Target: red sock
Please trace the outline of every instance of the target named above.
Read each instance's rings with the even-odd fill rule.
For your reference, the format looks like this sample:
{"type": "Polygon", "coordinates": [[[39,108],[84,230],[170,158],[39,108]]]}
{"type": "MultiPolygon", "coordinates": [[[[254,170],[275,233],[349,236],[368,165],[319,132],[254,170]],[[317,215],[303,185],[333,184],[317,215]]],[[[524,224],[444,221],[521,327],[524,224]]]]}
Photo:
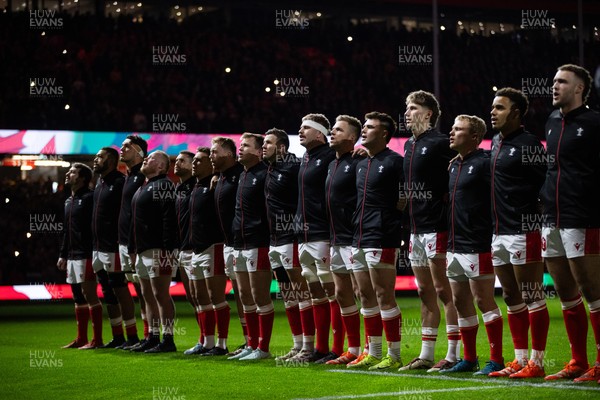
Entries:
{"type": "Polygon", "coordinates": [[[258,315],[259,326],[260,336],[258,345],[259,349],[265,352],[268,352],[273,328],[274,316],[274,312],[273,305],[272,303],[266,306],[260,307],[260,312],[258,315]]]}
{"type": "MultiPolygon", "coordinates": [[[[528,334],[530,322],[529,319],[529,312],[526,306],[524,306],[523,309],[515,313],[507,312],[508,316],[507,316],[514,347],[516,349],[528,349],[528,334]]],[[[532,332],[533,330],[533,323],[532,325],[532,332]]]]}
{"type": "Polygon", "coordinates": [[[529,318],[531,330],[532,345],[532,349],[545,352],[549,328],[549,313],[545,303],[541,307],[529,311],[529,318]]]}
{"type": "Polygon", "coordinates": [[[240,322],[243,335],[246,339],[248,337],[248,333],[247,324],[244,316],[244,320],[241,320],[240,318],[240,322]]]}
{"type": "Polygon", "coordinates": [[[127,321],[125,321],[125,330],[128,338],[138,337],[137,336],[137,326],[134,319],[133,319],[131,324],[127,325],[127,321]]]}
{"type": "Polygon", "coordinates": [[[597,350],[597,354],[596,363],[600,363],[600,309],[598,309],[593,312],[590,312],[590,315],[591,323],[594,334],[597,350]]]}
{"type": "Polygon", "coordinates": [[[325,301],[319,304],[313,304],[313,309],[315,322],[316,332],[316,351],[325,354],[329,352],[329,333],[331,318],[329,305],[326,299],[325,301]]]}
{"type": "Polygon", "coordinates": [[[196,313],[196,317],[200,332],[199,335],[198,343],[202,344],[204,343],[205,329],[205,312],[203,311],[197,311],[196,313]]]}
{"type": "Polygon", "coordinates": [[[228,331],[230,320],[230,307],[226,302],[225,305],[215,310],[215,314],[218,332],[219,339],[224,339],[228,338],[228,331]]]}
{"type": "Polygon", "coordinates": [[[331,326],[333,334],[333,343],[331,351],[339,356],[344,352],[344,345],[345,331],[340,308],[339,303],[335,300],[329,302],[331,318],[331,326]]]}
{"type": "Polygon", "coordinates": [[[315,336],[315,323],[312,304],[310,307],[304,308],[300,310],[300,316],[302,328],[302,334],[305,336],[315,336]]]}
{"type": "Polygon", "coordinates": [[[250,312],[244,312],[245,317],[246,321],[248,340],[248,344],[252,349],[256,349],[258,346],[260,331],[258,315],[256,311],[250,312]]]}
{"type": "Polygon", "coordinates": [[[149,336],[149,325],[147,319],[142,319],[143,323],[143,330],[144,338],[148,338],[149,336]]]}
{"type": "MultiPolygon", "coordinates": [[[[566,310],[563,310],[563,316],[569,340],[571,346],[572,358],[576,361],[577,365],[585,369],[590,368],[587,359],[587,344],[588,322],[586,311],[580,296],[579,298],[579,303],[576,305],[566,310]]],[[[571,300],[576,301],[577,299],[571,300]]]]}
{"type": "Polygon", "coordinates": [[[90,316],[89,306],[85,305],[75,305],[75,312],[77,324],[77,341],[79,342],[88,343],[88,324],[90,316]]]}
{"type": "Polygon", "coordinates": [[[366,347],[368,347],[368,343],[369,343],[368,339],[370,336],[381,337],[383,332],[383,325],[381,317],[379,313],[374,316],[370,317],[364,317],[366,347]]]}
{"type": "Polygon", "coordinates": [[[302,335],[303,331],[302,326],[300,310],[297,304],[296,305],[285,309],[288,321],[291,331],[292,335],[296,336],[298,335],[302,335]]]}
{"type": "Polygon", "coordinates": [[[206,336],[214,336],[215,334],[216,322],[214,310],[212,308],[205,311],[204,310],[204,314],[205,322],[203,335],[206,336]]]}
{"type": "Polygon", "coordinates": [[[490,345],[490,359],[502,365],[504,364],[504,361],[502,353],[502,346],[503,324],[503,319],[504,318],[500,317],[486,323],[485,324],[486,331],[490,345]]]}
{"type": "Polygon", "coordinates": [[[360,318],[358,310],[354,313],[349,315],[343,315],[342,318],[346,332],[348,340],[348,347],[360,347],[360,318]]]}
{"type": "Polygon", "coordinates": [[[89,311],[92,322],[93,334],[93,340],[98,344],[103,343],[102,334],[102,326],[103,312],[101,303],[97,303],[96,305],[89,307],[89,311]]]}
{"type": "MultiPolygon", "coordinates": [[[[389,342],[401,342],[401,313],[397,313],[399,314],[388,318],[383,318],[383,314],[382,317],[382,321],[384,332],[385,330],[386,340],[389,342]]],[[[382,314],[386,313],[392,310],[382,310],[382,314]]]]}
{"type": "Polygon", "coordinates": [[[111,332],[113,336],[113,337],[122,336],[124,335],[124,331],[123,328],[122,323],[118,325],[111,325],[111,332]]]}
{"type": "Polygon", "coordinates": [[[476,362],[477,358],[476,344],[476,340],[478,329],[478,325],[468,327],[463,327],[459,328],[462,340],[463,345],[464,359],[470,362],[476,362]]]}

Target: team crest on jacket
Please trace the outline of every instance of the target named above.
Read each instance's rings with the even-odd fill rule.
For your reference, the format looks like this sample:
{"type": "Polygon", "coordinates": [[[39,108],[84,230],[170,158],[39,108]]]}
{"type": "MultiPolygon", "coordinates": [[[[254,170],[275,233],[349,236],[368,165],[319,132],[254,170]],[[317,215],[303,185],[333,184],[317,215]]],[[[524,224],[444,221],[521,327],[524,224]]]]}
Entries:
{"type": "Polygon", "coordinates": [[[510,149],[510,151],[509,156],[511,156],[511,158],[514,154],[516,150],[517,149],[513,147],[513,148],[510,149]]]}
{"type": "Polygon", "coordinates": [[[258,178],[253,178],[252,185],[256,185],[257,179],[258,178]]]}
{"type": "Polygon", "coordinates": [[[279,175],[278,173],[277,181],[281,181],[282,176],[281,172],[279,175]]]}
{"type": "Polygon", "coordinates": [[[344,171],[345,173],[349,172],[350,166],[348,165],[346,165],[344,169],[344,171]]]}
{"type": "Polygon", "coordinates": [[[575,136],[581,137],[584,130],[582,129],[584,128],[579,127],[577,130],[577,135],[575,136]]]}
{"type": "Polygon", "coordinates": [[[428,149],[427,147],[423,147],[421,150],[421,155],[425,155],[428,149]]]}
{"type": "Polygon", "coordinates": [[[468,174],[472,174],[474,168],[473,166],[469,166],[468,174]]]}
{"type": "Polygon", "coordinates": [[[316,166],[320,166],[321,162],[321,159],[317,159],[315,163],[316,163],[316,166]]]}
{"type": "Polygon", "coordinates": [[[380,164],[378,172],[381,173],[383,172],[384,168],[384,167],[385,166],[381,165],[380,164]]]}

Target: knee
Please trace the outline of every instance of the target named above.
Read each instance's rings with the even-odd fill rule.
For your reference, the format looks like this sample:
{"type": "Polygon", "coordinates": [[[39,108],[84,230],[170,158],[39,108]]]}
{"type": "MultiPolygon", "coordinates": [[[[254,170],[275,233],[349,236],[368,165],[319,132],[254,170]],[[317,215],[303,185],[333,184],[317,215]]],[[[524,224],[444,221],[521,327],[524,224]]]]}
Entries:
{"type": "Polygon", "coordinates": [[[274,269],[273,273],[275,274],[276,280],[277,280],[279,284],[290,283],[290,280],[287,272],[284,267],[280,267],[275,269],[274,269]]]}
{"type": "Polygon", "coordinates": [[[308,283],[309,284],[315,283],[319,282],[319,278],[315,272],[312,269],[308,268],[303,268],[301,273],[304,278],[308,283]]]}
{"type": "Polygon", "coordinates": [[[73,296],[73,297],[75,304],[79,305],[83,305],[87,304],[86,298],[84,296],[82,291],[81,284],[71,284],[71,289],[73,296]]]}

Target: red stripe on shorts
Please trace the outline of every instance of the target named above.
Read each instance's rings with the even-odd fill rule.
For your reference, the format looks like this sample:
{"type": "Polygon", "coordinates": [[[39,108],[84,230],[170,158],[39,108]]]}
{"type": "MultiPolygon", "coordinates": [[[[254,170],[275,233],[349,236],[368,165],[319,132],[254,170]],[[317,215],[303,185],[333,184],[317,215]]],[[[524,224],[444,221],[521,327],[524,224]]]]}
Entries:
{"type": "Polygon", "coordinates": [[[596,255],[600,254],[600,228],[587,228],[585,234],[585,244],[584,255],[596,255]]]}
{"type": "Polygon", "coordinates": [[[258,248],[257,265],[257,271],[260,270],[271,270],[269,255],[268,256],[269,250],[268,246],[265,248],[258,248]]]}
{"type": "Polygon", "coordinates": [[[487,252],[489,253],[480,253],[479,256],[479,276],[483,275],[492,274],[494,273],[492,261],[492,256],[491,252],[487,252]]]}
{"type": "Polygon", "coordinates": [[[542,262],[541,247],[541,235],[539,231],[530,232],[526,233],[526,263],[538,262],[542,262]]]}
{"type": "Polygon", "coordinates": [[[96,275],[93,269],[92,264],[92,259],[86,259],[84,275],[84,281],[96,281],[96,275]]]}
{"type": "Polygon", "coordinates": [[[396,262],[396,248],[383,248],[379,263],[390,264],[394,266],[395,266],[396,262]]]}
{"type": "Polygon", "coordinates": [[[299,260],[298,243],[294,241],[293,246],[293,247],[292,268],[300,268],[301,266],[299,260]]]}
{"type": "Polygon", "coordinates": [[[213,259],[214,267],[213,276],[225,276],[225,264],[223,252],[223,244],[215,244],[213,248],[213,259]]]}
{"type": "Polygon", "coordinates": [[[447,252],[448,237],[448,233],[449,232],[446,231],[442,232],[437,232],[436,235],[436,254],[445,253],[447,252]]]}

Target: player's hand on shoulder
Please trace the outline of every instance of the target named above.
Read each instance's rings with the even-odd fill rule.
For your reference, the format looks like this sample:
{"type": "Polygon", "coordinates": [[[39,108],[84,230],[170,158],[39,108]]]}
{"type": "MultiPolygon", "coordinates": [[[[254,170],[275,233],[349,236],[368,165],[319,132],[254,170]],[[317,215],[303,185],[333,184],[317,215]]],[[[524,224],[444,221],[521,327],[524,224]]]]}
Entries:
{"type": "Polygon", "coordinates": [[[448,165],[447,169],[449,172],[451,168],[451,164],[452,165],[454,161],[458,159],[460,155],[458,154],[456,155],[450,160],[448,165]]]}
{"type": "Polygon", "coordinates": [[[217,183],[219,179],[220,178],[216,175],[214,175],[211,180],[210,185],[210,190],[214,190],[216,187],[217,183]]]}
{"type": "Polygon", "coordinates": [[[355,158],[364,158],[368,157],[368,153],[366,149],[362,148],[355,148],[352,153],[352,157],[355,158]]]}

